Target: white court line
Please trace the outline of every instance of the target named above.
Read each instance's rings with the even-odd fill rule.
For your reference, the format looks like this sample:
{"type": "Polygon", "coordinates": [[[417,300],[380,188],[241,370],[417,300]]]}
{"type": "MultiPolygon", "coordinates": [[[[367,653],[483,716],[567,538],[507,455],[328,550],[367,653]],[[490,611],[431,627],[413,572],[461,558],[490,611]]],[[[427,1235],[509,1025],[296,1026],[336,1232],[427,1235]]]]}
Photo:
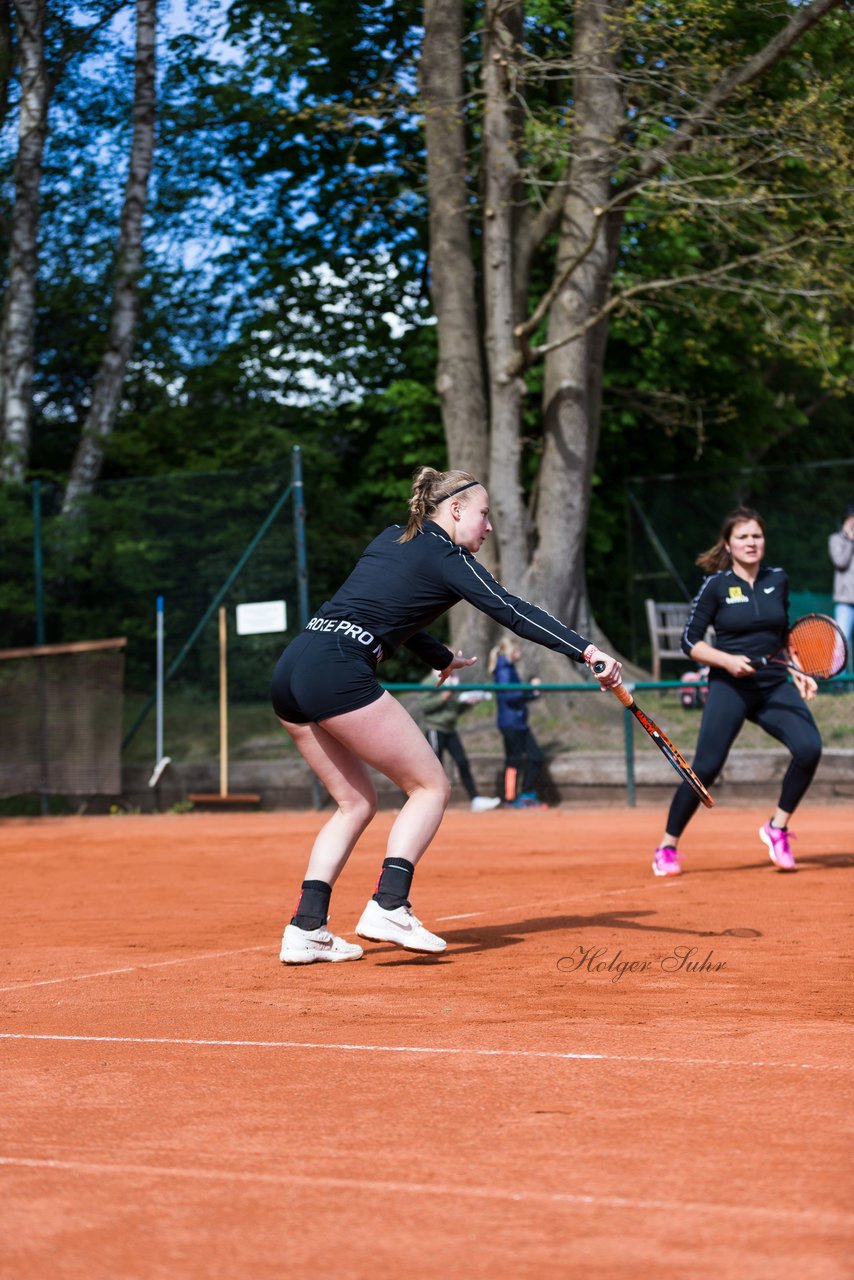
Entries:
{"type": "MultiPolygon", "coordinates": [[[[134,972],[141,970],[178,964],[182,964],[256,951],[263,951],[274,944],[262,944],[257,946],[213,953],[208,953],[106,970],[30,982],[19,983],[0,987],[0,993],[11,992],[51,985],[134,972]]],[[[557,905],[553,900],[546,904],[541,900],[532,903],[493,908],[487,910],[460,915],[439,917],[437,923],[473,918],[498,912],[527,910],[536,907],[554,909],[557,905]]],[[[584,895],[571,901],[573,902],[635,892],[632,888],[605,892],[600,894],[584,895]]]]}
{"type": "MultiPolygon", "coordinates": [[[[349,1194],[356,1192],[434,1196],[520,1203],[548,1204],[624,1210],[673,1212],[674,1201],[528,1190],[514,1190],[466,1185],[373,1180],[351,1177],[319,1177],[136,1164],[114,1164],[95,1162],[0,1156],[0,1166],[97,1175],[146,1176],[221,1182],[345,1190],[349,1194]]],[[[733,1205],[710,1202],[694,1202],[679,1199],[677,1211],[788,1221],[799,1219],[829,1227],[847,1224],[854,1215],[820,1209],[733,1205]]]]}
{"type": "Polygon", "coordinates": [[[333,1052],[396,1053],[442,1056],[474,1056],[523,1059],[652,1063],[729,1068],[740,1067],[763,1069],[824,1070],[844,1071],[851,1069],[847,1063],[807,1063],[772,1061],[746,1061],[654,1055],[624,1055],[590,1052],[575,1052],[449,1047],[439,1047],[281,1041],[179,1038],[175,1037],[141,1037],[98,1035],[44,1034],[0,1032],[0,1040],[157,1045],[180,1047],[246,1048],[300,1050],[323,1050],[333,1052]]]}
{"type": "Polygon", "coordinates": [[[189,963],[254,951],[266,950],[272,944],[260,944],[262,945],[212,953],[205,953],[108,970],[74,975],[68,975],[57,978],[17,984],[0,988],[0,992],[11,992],[25,989],[74,981],[80,981],[98,977],[133,972],[146,969],[189,963]]]}

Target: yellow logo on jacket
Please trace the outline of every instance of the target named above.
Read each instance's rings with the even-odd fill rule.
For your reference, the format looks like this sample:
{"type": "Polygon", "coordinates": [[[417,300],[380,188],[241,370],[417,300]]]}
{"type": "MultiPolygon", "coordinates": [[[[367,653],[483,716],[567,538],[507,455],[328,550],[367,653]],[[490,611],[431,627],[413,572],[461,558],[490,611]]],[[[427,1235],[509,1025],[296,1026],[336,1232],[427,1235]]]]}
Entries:
{"type": "Polygon", "coordinates": [[[742,603],[749,603],[748,597],[743,592],[740,586],[737,585],[728,587],[728,593],[727,604],[742,603]]]}

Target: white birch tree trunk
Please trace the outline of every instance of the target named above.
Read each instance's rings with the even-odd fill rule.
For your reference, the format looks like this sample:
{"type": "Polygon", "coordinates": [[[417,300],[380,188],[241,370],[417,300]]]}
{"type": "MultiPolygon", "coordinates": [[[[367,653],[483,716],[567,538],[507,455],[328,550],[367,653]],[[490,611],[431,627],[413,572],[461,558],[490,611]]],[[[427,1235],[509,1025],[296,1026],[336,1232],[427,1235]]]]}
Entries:
{"type": "Polygon", "coordinates": [[[15,0],[17,22],[21,96],[19,112],[18,147],[14,170],[15,192],[11,223],[8,278],[0,337],[0,418],[3,427],[0,457],[0,482],[19,485],[24,482],[30,455],[36,307],[36,291],[41,177],[50,89],[44,55],[45,0],[15,0]]]}
{"type": "Polygon", "coordinates": [[[133,127],[129,171],[121,217],[116,256],[116,274],[108,342],[94,381],[92,402],[74,458],[62,506],[62,517],[72,515],[78,510],[81,498],[91,493],[101,473],[106,445],[117,421],[126,371],[133,349],[138,317],[138,282],[143,256],[143,227],[154,148],[156,108],[156,64],[155,53],[157,0],[136,0],[136,37],[133,127]]]}

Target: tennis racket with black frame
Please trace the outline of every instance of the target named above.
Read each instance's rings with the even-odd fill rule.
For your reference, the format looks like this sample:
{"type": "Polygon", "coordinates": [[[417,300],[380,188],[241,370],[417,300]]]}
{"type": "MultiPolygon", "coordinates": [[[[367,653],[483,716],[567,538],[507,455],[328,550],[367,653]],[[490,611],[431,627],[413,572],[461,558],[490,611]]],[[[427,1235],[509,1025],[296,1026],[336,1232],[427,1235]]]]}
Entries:
{"type": "MultiPolygon", "coordinates": [[[[678,750],[656,724],[636,703],[633,696],[621,682],[610,690],[614,695],[633,715],[659,748],[665,757],[683,781],[687,782],[707,808],[713,807],[714,801],[704,785],[678,750]]],[[[593,663],[593,673],[598,674],[605,670],[605,662],[593,663]]]]}
{"type": "Polygon", "coordinates": [[[833,619],[824,614],[810,613],[797,620],[788,631],[785,644],[776,653],[764,658],[751,659],[751,665],[758,669],[778,665],[817,679],[830,679],[846,668],[848,651],[845,635],[833,619]]]}

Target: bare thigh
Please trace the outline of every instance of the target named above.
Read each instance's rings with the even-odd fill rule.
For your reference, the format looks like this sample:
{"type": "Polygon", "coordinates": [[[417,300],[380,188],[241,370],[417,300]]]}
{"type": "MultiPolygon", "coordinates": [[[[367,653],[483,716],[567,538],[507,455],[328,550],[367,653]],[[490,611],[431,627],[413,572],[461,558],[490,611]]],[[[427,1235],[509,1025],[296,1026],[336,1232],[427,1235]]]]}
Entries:
{"type": "Polygon", "coordinates": [[[365,803],[373,810],[376,806],[376,791],[368,769],[361,759],[350,749],[327,731],[323,724],[298,724],[281,720],[307,764],[317,776],[341,808],[346,808],[365,803]]]}
{"type": "Polygon", "coordinates": [[[448,788],[447,776],[441,763],[421,730],[406,710],[386,690],[381,698],[365,707],[323,720],[323,729],[354,757],[386,776],[407,794],[421,788],[444,791],[448,788]]]}

